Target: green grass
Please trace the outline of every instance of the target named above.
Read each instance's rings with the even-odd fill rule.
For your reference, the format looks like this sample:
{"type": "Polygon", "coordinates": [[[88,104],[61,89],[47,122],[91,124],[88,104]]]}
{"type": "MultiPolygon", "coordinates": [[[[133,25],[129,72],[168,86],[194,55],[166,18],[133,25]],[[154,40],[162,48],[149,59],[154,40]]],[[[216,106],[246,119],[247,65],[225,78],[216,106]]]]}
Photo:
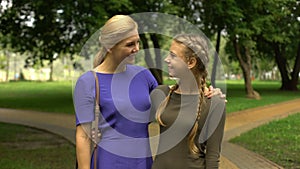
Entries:
{"type": "MultiPolygon", "coordinates": [[[[277,81],[253,81],[253,89],[260,93],[261,99],[259,100],[255,100],[247,98],[246,99],[244,84],[243,86],[243,81],[227,81],[227,98],[228,102],[226,105],[226,110],[228,113],[242,110],[256,107],[268,105],[277,103],[294,99],[299,98],[300,98],[300,90],[298,91],[280,91],[279,89],[281,85],[281,83],[277,81]]],[[[300,86],[297,87],[300,89],[300,86]]]]}
{"type": "MultiPolygon", "coordinates": [[[[74,112],[72,96],[72,91],[73,89],[72,82],[13,82],[9,83],[0,83],[0,107],[6,108],[10,108],[32,110],[51,112],[55,112],[73,114],[74,112]]],[[[254,89],[258,91],[261,95],[261,100],[254,100],[246,98],[244,88],[243,81],[227,81],[227,91],[226,91],[228,103],[226,108],[228,113],[246,109],[265,105],[272,104],[297,98],[300,98],[300,91],[282,91],[278,90],[280,86],[280,82],[274,81],[254,81],[253,84],[254,89]]]]}
{"type": "MultiPolygon", "coordinates": [[[[45,132],[29,128],[20,126],[4,124],[0,124],[0,168],[9,169],[21,168],[24,169],[33,169],[37,168],[41,169],[54,168],[74,168],[75,158],[75,147],[66,143],[61,143],[62,138],[51,136],[45,132]]],[[[72,99],[72,82],[13,82],[9,83],[0,83],[0,107],[5,108],[9,108],[33,110],[51,112],[74,114],[72,99]]],[[[300,91],[286,92],[288,91],[279,91],[280,82],[269,82],[253,81],[254,89],[258,91],[261,95],[261,100],[254,100],[245,98],[244,86],[242,81],[227,81],[227,111],[228,113],[255,107],[267,105],[298,98],[300,98],[300,91]]],[[[253,151],[257,152],[262,151],[262,155],[275,162],[280,161],[290,162],[300,161],[297,155],[292,149],[299,151],[299,130],[291,134],[286,131],[279,133],[279,131],[270,131],[264,128],[252,135],[247,138],[239,142],[251,141],[256,142],[258,135],[261,135],[261,141],[266,149],[261,148],[259,144],[248,143],[254,147],[253,151]],[[271,136],[265,134],[271,132],[271,136]],[[274,135],[278,132],[277,136],[274,135]]],[[[294,127],[300,128],[299,123],[299,114],[296,118],[289,118],[282,127],[280,124],[274,123],[271,129],[290,129],[294,127]]],[[[278,162],[278,164],[289,167],[290,163],[285,165],[278,162]]],[[[247,143],[243,143],[246,148],[248,148],[247,143]]]]}
{"type": "Polygon", "coordinates": [[[31,110],[65,113],[73,114],[74,112],[72,96],[72,82],[11,82],[9,83],[0,83],[0,107],[5,108],[9,108],[31,110]]]}
{"type": "Polygon", "coordinates": [[[71,169],[75,168],[75,149],[74,145],[69,142],[61,137],[44,131],[28,127],[21,126],[12,124],[0,123],[0,168],[3,169],[55,169],[71,169]]]}
{"type": "Polygon", "coordinates": [[[270,160],[286,168],[295,169],[300,169],[300,154],[299,156],[300,148],[300,113],[298,113],[281,120],[273,121],[268,124],[261,126],[243,134],[239,137],[232,139],[231,142],[238,144],[250,150],[260,154],[270,160]]]}

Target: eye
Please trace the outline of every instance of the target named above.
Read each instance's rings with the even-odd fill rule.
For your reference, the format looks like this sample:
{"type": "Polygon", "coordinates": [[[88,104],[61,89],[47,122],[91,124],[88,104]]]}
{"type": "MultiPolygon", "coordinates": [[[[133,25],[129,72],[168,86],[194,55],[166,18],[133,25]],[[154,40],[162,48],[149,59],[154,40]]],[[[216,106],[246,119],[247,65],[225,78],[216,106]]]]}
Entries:
{"type": "Polygon", "coordinates": [[[170,58],[176,58],[177,56],[175,53],[171,52],[168,54],[172,57],[170,58]]]}
{"type": "Polygon", "coordinates": [[[128,43],[126,45],[127,47],[134,46],[136,44],[133,42],[128,43]]]}
{"type": "Polygon", "coordinates": [[[128,47],[130,47],[134,46],[139,45],[140,41],[135,41],[137,42],[130,42],[126,43],[127,48],[128,47]]]}

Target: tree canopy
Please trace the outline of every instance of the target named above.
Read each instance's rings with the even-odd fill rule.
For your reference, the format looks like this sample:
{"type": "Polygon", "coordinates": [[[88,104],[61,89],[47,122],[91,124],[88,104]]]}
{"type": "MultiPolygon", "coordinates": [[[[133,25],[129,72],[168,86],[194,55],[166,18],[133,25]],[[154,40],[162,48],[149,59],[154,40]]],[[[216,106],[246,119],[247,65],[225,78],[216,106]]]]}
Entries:
{"type": "MultiPolygon", "coordinates": [[[[265,1],[249,0],[245,1],[225,0],[198,1],[192,0],[147,0],[143,1],[135,0],[87,0],[52,0],[48,1],[40,0],[31,1],[27,0],[0,0],[0,43],[3,48],[9,47],[15,51],[22,52],[29,52],[32,54],[26,60],[26,65],[31,66],[37,64],[41,64],[40,60],[48,60],[50,65],[61,54],[69,53],[72,58],[73,54],[79,53],[81,48],[89,37],[101,27],[107,19],[116,14],[129,14],[143,12],[156,12],[173,14],[185,19],[199,27],[210,38],[217,35],[216,49],[219,51],[221,31],[227,42],[227,51],[231,59],[238,60],[244,75],[247,93],[250,97],[254,92],[251,85],[251,79],[253,67],[260,67],[252,64],[257,60],[267,58],[274,60],[278,67],[282,78],[282,90],[297,90],[297,84],[299,79],[300,63],[300,45],[299,32],[300,12],[299,7],[300,3],[296,0],[275,0],[265,1]]],[[[141,35],[142,44],[144,48],[151,46],[147,43],[152,43],[155,48],[160,48],[163,43],[163,38],[155,34],[141,35]]],[[[160,53],[155,53],[156,58],[154,61],[146,54],[145,59],[148,64],[156,64],[157,68],[161,66],[161,58],[160,53]]],[[[159,71],[157,77],[162,76],[159,71]]]]}

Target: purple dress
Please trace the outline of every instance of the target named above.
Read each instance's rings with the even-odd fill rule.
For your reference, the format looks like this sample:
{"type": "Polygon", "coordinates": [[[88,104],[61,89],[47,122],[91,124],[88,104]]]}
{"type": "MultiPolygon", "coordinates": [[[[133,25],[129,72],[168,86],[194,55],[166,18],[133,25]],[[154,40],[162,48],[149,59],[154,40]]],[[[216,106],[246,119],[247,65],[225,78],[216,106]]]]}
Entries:
{"type": "MultiPolygon", "coordinates": [[[[99,128],[101,132],[101,138],[98,145],[97,164],[97,169],[115,169],[119,168],[124,169],[150,169],[152,164],[152,159],[148,135],[148,125],[150,121],[150,93],[157,85],[156,80],[148,70],[142,67],[133,65],[127,65],[126,71],[114,74],[109,74],[97,73],[100,87],[100,108],[101,112],[99,120],[99,128]]],[[[76,125],[90,122],[94,120],[94,116],[95,80],[92,72],[86,72],[77,81],[74,92],[74,102],[76,114],[76,125]]],[[[93,156],[91,159],[91,168],[93,168],[93,156]]]]}

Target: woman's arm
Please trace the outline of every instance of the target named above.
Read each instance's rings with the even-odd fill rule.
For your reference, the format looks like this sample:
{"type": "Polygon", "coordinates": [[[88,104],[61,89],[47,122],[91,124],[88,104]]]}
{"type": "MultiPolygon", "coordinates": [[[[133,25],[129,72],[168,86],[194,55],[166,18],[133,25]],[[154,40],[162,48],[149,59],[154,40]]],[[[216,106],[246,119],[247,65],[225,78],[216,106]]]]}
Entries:
{"type": "Polygon", "coordinates": [[[206,144],[206,153],[205,157],[206,163],[206,168],[213,169],[217,169],[219,166],[220,154],[221,150],[221,146],[224,132],[225,118],[226,114],[225,109],[224,103],[225,104],[223,100],[219,98],[216,99],[219,100],[219,103],[214,103],[214,102],[211,104],[217,104],[216,106],[211,113],[220,115],[221,116],[219,121],[218,122],[212,119],[213,120],[209,121],[210,125],[215,125],[213,124],[217,122],[218,124],[216,128],[213,133],[207,141],[206,144]]]}
{"type": "Polygon", "coordinates": [[[91,153],[91,141],[84,128],[86,126],[88,126],[88,124],[84,124],[83,123],[84,127],[82,125],[78,125],[76,128],[76,154],[78,165],[78,169],[90,169],[91,153]]]}

